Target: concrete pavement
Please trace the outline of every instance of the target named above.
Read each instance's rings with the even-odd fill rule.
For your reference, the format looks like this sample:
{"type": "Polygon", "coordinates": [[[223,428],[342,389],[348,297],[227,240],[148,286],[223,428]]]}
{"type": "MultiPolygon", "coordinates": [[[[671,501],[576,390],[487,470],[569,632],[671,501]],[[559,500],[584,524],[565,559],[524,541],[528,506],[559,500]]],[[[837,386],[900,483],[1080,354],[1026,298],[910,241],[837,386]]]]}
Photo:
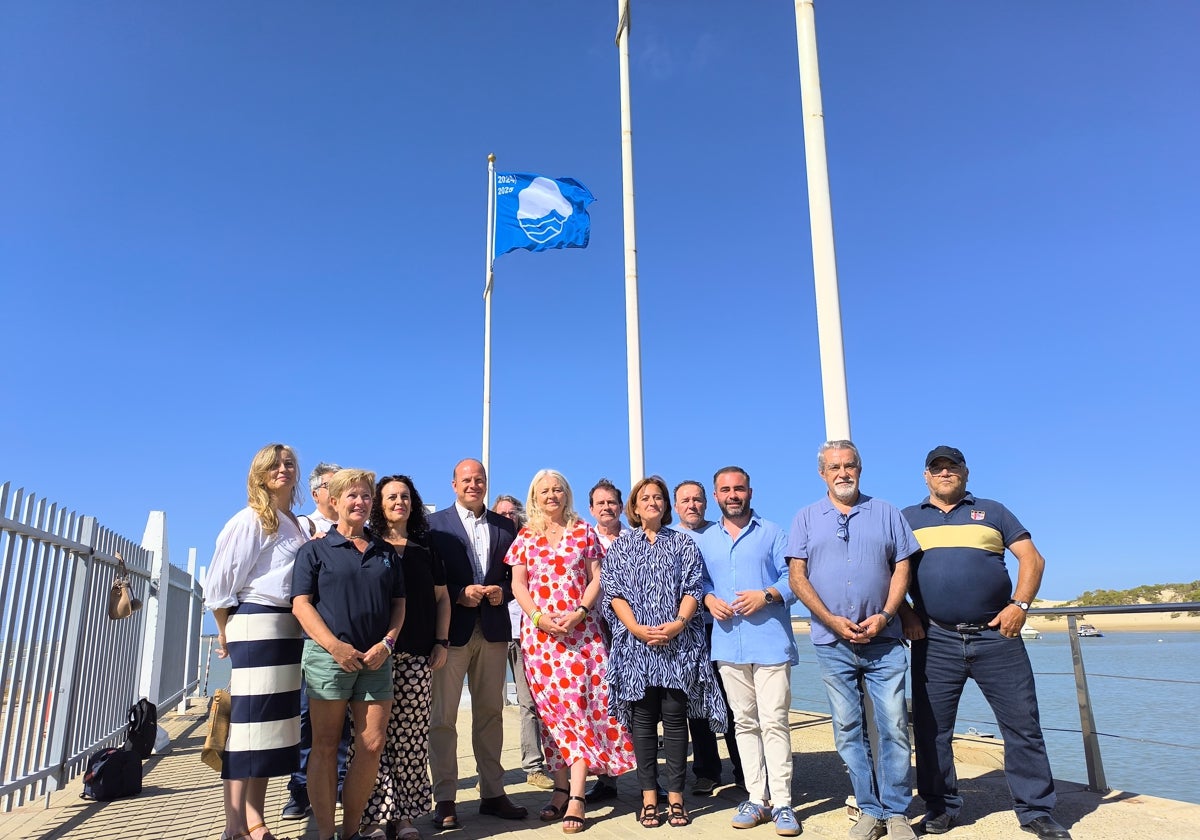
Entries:
{"type": "MultiPolygon", "coordinates": [[[[186,714],[166,714],[161,722],[172,736],[172,751],[146,761],[142,795],[109,803],[81,801],[82,776],[53,797],[0,816],[0,837],[9,840],[217,840],[223,828],[220,778],[198,760],[205,731],[206,704],[195,700],[186,714]]],[[[1116,791],[1100,796],[1073,782],[1058,782],[1059,802],[1056,818],[1070,829],[1075,840],[1126,840],[1133,837],[1160,840],[1197,840],[1200,836],[1200,805],[1116,791]]],[[[805,837],[845,838],[851,825],[844,802],[851,791],[847,775],[834,750],[828,716],[794,712],[792,730],[795,766],[793,800],[805,837]]],[[[944,836],[949,840],[987,840],[1032,837],[1019,829],[1000,767],[1002,744],[963,738],[959,743],[959,776],[966,803],[961,823],[944,836]]],[[[509,797],[530,810],[530,818],[516,822],[478,815],[473,761],[468,738],[460,740],[459,831],[436,832],[427,817],[418,822],[425,840],[479,840],[483,838],[546,840],[563,837],[559,824],[540,824],[535,813],[547,800],[547,793],[527,786],[519,769],[507,774],[509,797]]],[[[695,822],[683,831],[666,826],[652,830],[663,840],[674,838],[761,840],[775,836],[771,825],[737,833],[728,822],[744,792],[727,785],[710,798],[685,797],[695,822]]],[[[619,781],[619,799],[590,811],[586,835],[593,840],[651,840],[634,818],[641,799],[631,776],[619,781]]],[[[275,820],[287,797],[283,779],[274,779],[268,790],[268,821],[277,836],[318,840],[313,823],[275,820]]],[[[505,767],[519,767],[517,709],[505,709],[505,767]]],[[[922,814],[919,798],[910,812],[914,819],[922,814]]],[[[459,731],[470,732],[468,722],[459,731]]]]}

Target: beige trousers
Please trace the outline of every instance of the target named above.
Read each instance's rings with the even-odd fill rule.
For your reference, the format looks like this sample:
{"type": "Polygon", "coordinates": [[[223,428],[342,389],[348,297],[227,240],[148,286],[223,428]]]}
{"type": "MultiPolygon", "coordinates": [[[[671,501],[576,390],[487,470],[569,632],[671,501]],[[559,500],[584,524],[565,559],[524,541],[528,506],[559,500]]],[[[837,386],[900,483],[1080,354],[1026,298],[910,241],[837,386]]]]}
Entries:
{"type": "Polygon", "coordinates": [[[736,739],[750,801],[782,806],[791,806],[792,758],[789,717],[791,701],[790,665],[739,665],[726,662],[717,662],[734,720],[736,739]]]}
{"type": "Polygon", "coordinates": [[[503,706],[506,678],[507,642],[488,642],[483,638],[478,623],[467,645],[449,648],[446,665],[432,674],[432,701],[429,739],[430,743],[430,764],[435,802],[455,801],[458,781],[458,734],[456,728],[464,680],[467,680],[472,712],[472,747],[475,755],[481,798],[503,796],[503,768],[500,760],[503,743],[503,706]]]}

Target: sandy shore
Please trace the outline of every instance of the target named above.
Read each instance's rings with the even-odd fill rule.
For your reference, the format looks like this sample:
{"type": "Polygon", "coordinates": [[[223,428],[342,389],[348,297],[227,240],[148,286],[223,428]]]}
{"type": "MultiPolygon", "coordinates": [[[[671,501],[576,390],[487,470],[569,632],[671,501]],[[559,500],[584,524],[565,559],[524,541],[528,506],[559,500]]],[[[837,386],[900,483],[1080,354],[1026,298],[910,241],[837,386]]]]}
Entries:
{"type": "MultiPolygon", "coordinates": [[[[1200,616],[1190,616],[1185,613],[1152,613],[1145,614],[1101,615],[1085,616],[1078,620],[1094,625],[1101,633],[1118,632],[1200,632],[1200,616]]],[[[1054,617],[1034,615],[1029,617],[1028,625],[1044,633],[1067,633],[1066,616],[1054,617]]],[[[794,632],[805,634],[809,632],[809,620],[793,618],[794,632]]],[[[1034,606],[1056,606],[1062,602],[1038,602],[1034,606]]]]}

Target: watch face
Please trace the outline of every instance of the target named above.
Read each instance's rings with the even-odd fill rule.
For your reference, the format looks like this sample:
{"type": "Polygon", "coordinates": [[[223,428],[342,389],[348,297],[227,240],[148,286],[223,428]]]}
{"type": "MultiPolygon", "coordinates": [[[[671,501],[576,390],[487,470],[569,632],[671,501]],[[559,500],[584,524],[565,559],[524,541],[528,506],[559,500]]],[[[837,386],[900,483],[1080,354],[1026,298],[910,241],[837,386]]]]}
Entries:
{"type": "Polygon", "coordinates": [[[766,603],[770,604],[774,601],[774,597],[770,591],[764,591],[765,599],[766,603]]]}

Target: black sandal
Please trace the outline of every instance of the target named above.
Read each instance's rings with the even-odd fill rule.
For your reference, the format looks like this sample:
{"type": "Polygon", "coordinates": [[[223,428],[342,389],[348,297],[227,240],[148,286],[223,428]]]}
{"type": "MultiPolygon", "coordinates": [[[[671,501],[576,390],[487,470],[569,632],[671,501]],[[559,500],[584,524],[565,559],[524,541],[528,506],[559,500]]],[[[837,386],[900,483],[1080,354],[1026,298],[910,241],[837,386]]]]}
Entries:
{"type": "MultiPolygon", "coordinates": [[[[574,834],[583,830],[586,824],[586,820],[585,816],[578,816],[567,814],[562,818],[562,829],[564,834],[574,834]]],[[[586,809],[586,800],[583,796],[570,795],[568,801],[581,801],[586,809]]]]}
{"type": "Polygon", "coordinates": [[[569,790],[557,787],[553,788],[552,801],[539,811],[539,819],[543,822],[552,822],[557,820],[562,817],[565,812],[569,802],[570,794],[569,790]],[[553,794],[559,793],[567,795],[568,799],[558,806],[553,805],[553,794]]]}
{"type": "Polygon", "coordinates": [[[638,819],[643,828],[656,828],[662,826],[662,820],[658,810],[657,803],[653,804],[644,804],[638,819]]]}
{"type": "Polygon", "coordinates": [[[669,815],[668,822],[673,827],[685,827],[691,824],[691,817],[684,808],[683,803],[679,802],[669,803],[669,815]]]}

